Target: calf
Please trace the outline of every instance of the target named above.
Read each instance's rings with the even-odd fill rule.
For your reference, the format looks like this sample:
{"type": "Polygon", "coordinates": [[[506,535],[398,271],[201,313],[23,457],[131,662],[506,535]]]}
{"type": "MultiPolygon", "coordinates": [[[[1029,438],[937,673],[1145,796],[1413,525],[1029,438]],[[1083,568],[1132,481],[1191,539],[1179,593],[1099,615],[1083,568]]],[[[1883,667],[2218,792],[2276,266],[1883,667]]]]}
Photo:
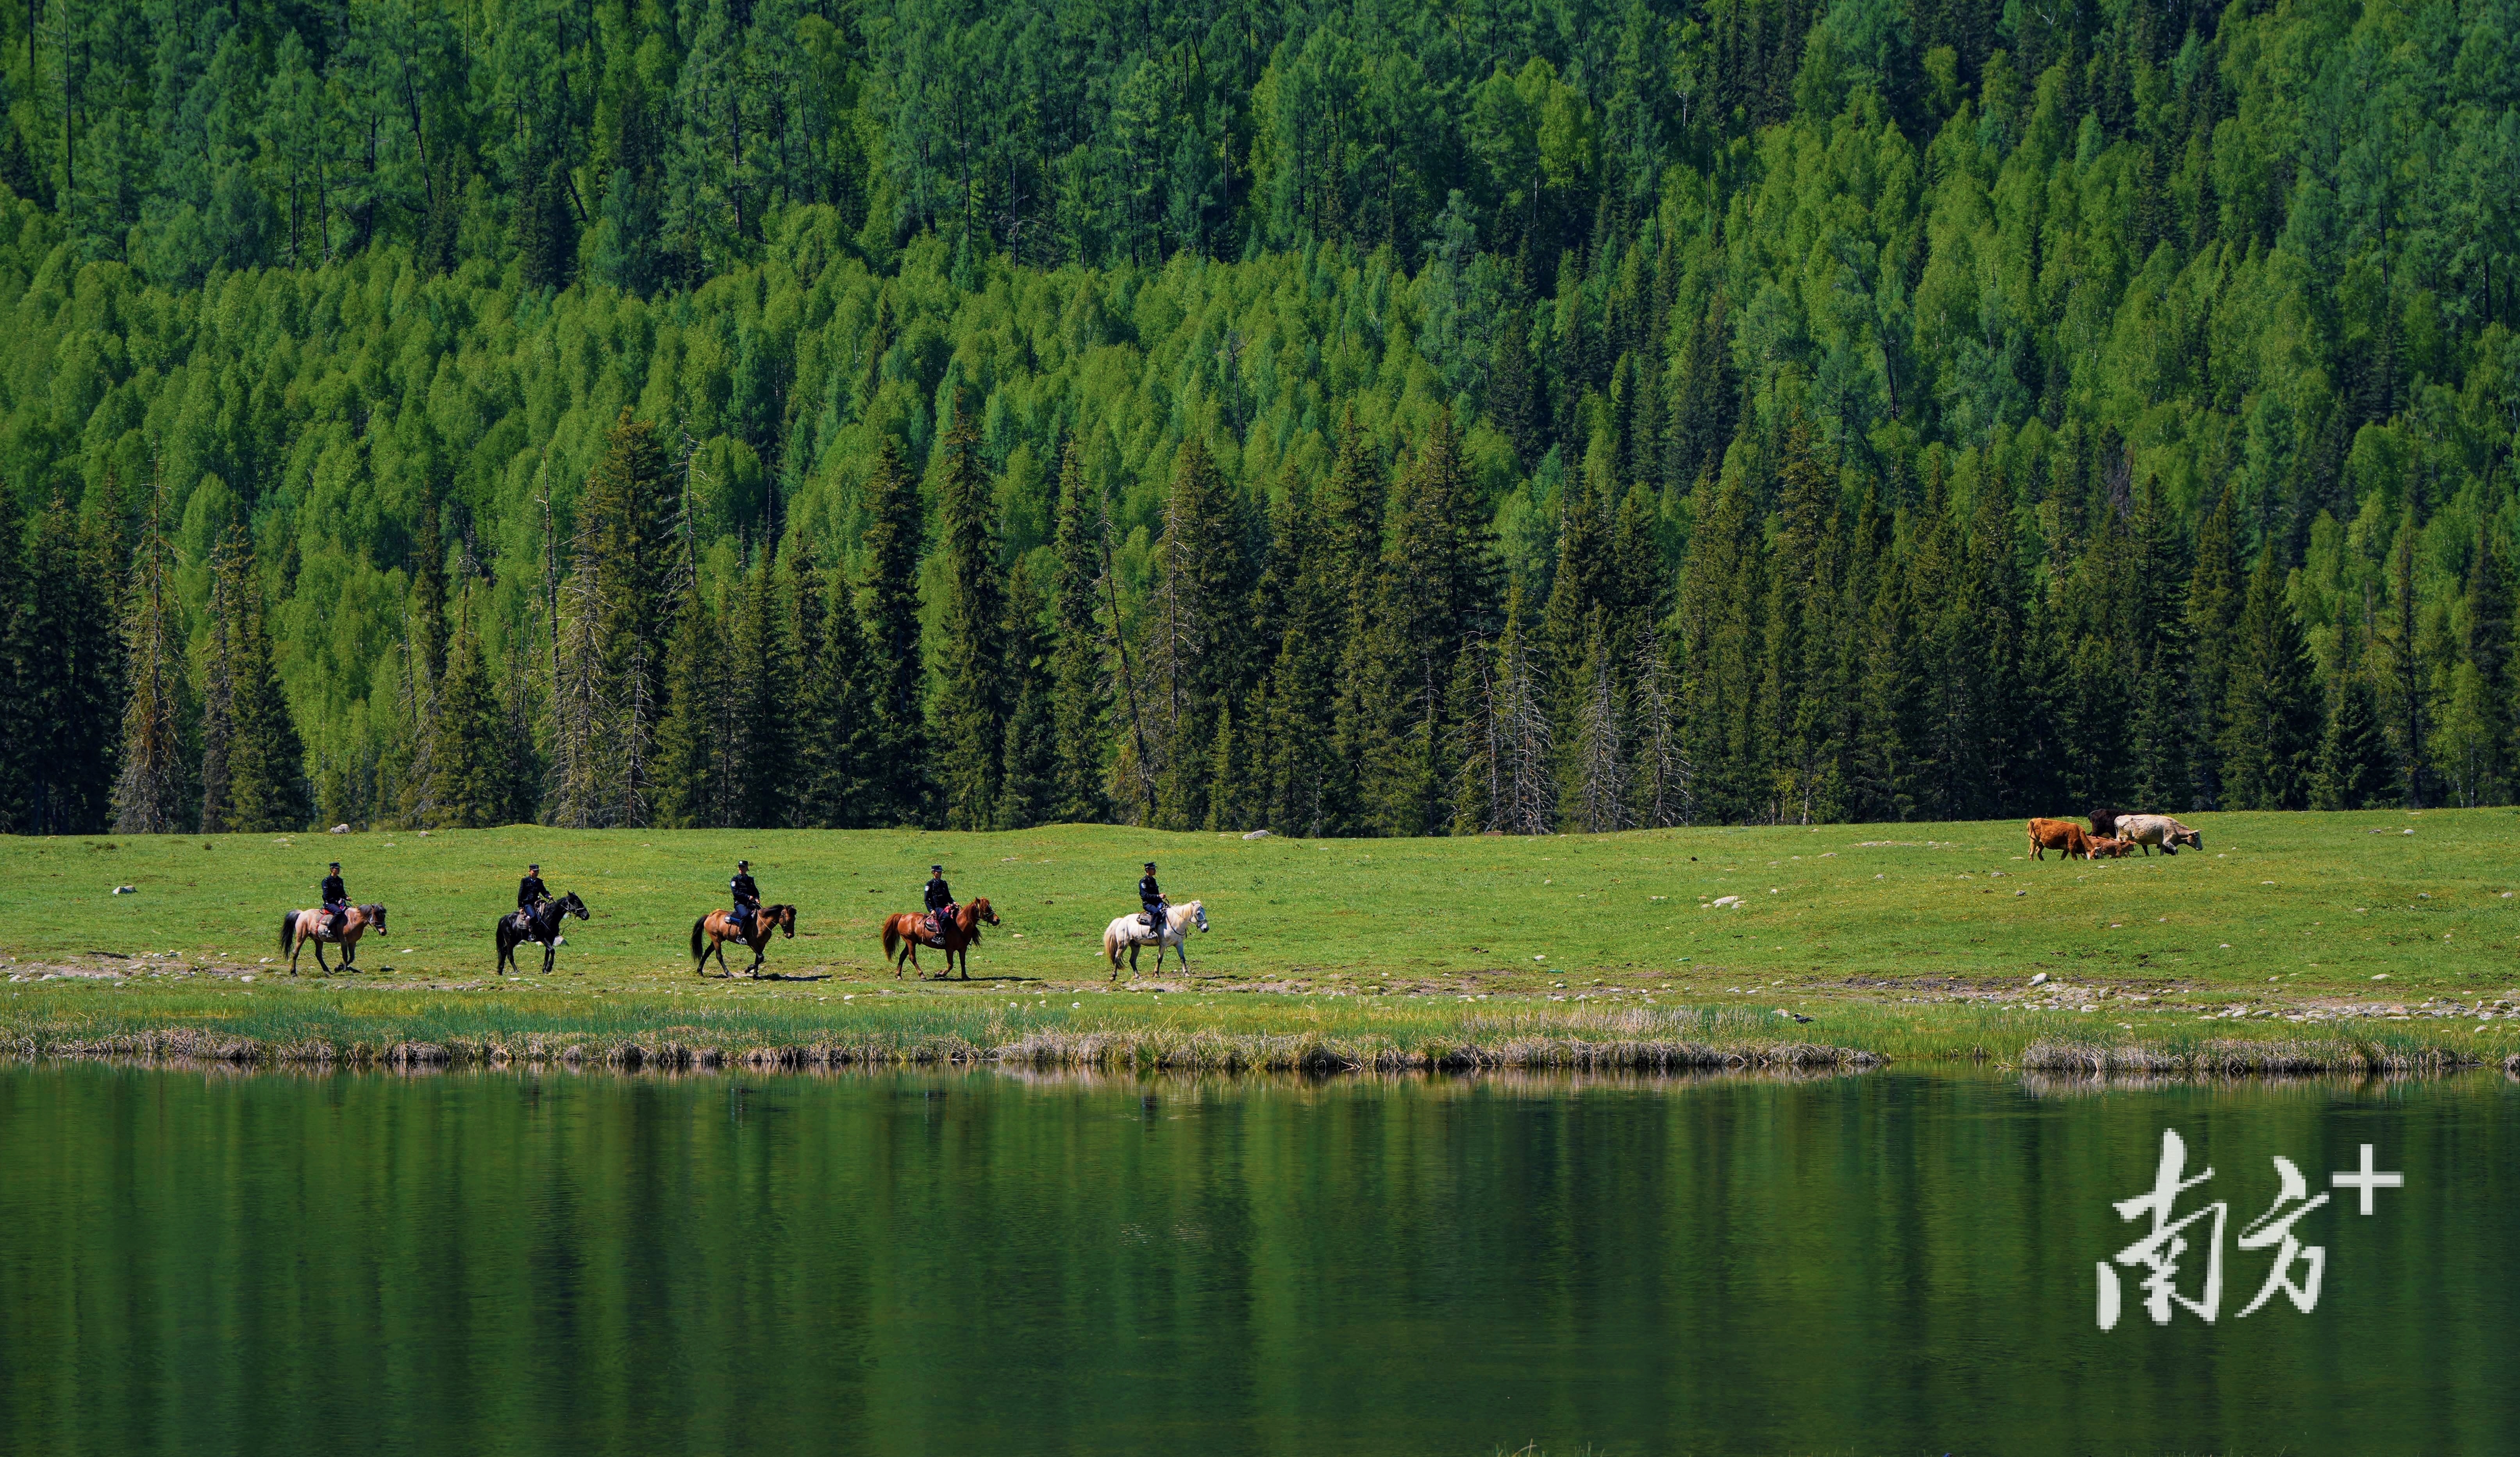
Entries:
{"type": "Polygon", "coordinates": [[[2069,820],[2043,818],[2033,818],[2026,822],[2032,857],[2044,860],[2046,848],[2055,848],[2074,858],[2091,858],[2091,841],[2081,826],[2069,820]]]}
{"type": "Polygon", "coordinates": [[[2144,846],[2146,855],[2150,854],[2150,846],[2158,844],[2166,855],[2174,855],[2180,845],[2201,849],[2201,834],[2167,815],[2139,814],[2120,816],[2117,823],[2117,838],[2128,842],[2144,846]]]}
{"type": "Polygon", "coordinates": [[[2115,858],[2124,856],[2133,847],[2128,841],[2102,836],[2094,836],[2090,839],[2091,857],[2094,859],[2105,857],[2115,858]]]}

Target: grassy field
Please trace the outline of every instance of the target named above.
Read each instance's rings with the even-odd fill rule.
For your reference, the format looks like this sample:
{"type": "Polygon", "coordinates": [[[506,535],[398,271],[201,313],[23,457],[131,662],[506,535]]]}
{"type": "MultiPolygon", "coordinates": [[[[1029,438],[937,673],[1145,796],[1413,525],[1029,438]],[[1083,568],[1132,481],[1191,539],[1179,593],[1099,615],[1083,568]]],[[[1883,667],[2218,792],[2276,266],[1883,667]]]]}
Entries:
{"type": "Polygon", "coordinates": [[[1894,1055],[2020,1057],[2034,1045],[2186,1051],[2240,1038],[2433,1049],[2498,1062],[2520,1048],[2501,1017],[2520,996],[2511,809],[2316,815],[2194,815],[2204,850],[2109,862],[2027,861],[2016,823],[1650,831],[1607,837],[1326,842],[1077,826],[990,836],[884,832],[404,832],[337,836],[0,840],[0,952],[11,979],[0,1035],[32,1050],[202,1028],[260,1045],[676,1041],[682,1046],[983,1050],[1056,1036],[1123,1037],[1139,1060],[1286,1061],[1288,1047],[1430,1050],[1517,1045],[1538,1062],[1574,1043],[1780,1047],[1809,1042],[1894,1055]],[[1005,922],[975,950],[971,982],[895,981],[876,938],[882,914],[916,907],[927,864],[942,859],[959,894],[988,896],[1005,922]],[[692,920],[717,904],[736,857],[749,857],[768,898],[801,906],[798,937],[772,943],[769,981],[695,978],[686,948],[692,920]],[[1153,857],[1177,904],[1202,898],[1214,931],[1193,940],[1192,974],[1109,984],[1098,941],[1107,920],[1132,909],[1138,862],[1153,857]],[[392,932],[365,943],[356,975],[288,978],[276,946],[282,911],[310,903],[325,861],[340,857],[355,897],[390,906],[392,932]],[[571,928],[556,977],[494,978],[491,929],[528,859],[595,912],[571,928]]]}

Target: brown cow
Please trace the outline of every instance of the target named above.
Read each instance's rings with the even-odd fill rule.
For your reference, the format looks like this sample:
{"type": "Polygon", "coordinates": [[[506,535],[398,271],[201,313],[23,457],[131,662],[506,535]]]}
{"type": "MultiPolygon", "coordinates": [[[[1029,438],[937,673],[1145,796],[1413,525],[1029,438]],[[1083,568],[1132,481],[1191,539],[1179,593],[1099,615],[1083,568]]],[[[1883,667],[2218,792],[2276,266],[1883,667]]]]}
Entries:
{"type": "Polygon", "coordinates": [[[2130,842],[2103,836],[2094,836],[2090,839],[2091,859],[2106,857],[2122,857],[2134,847],[2130,842]]]}
{"type": "Polygon", "coordinates": [[[2044,860],[2046,848],[2057,848],[2071,858],[2091,858],[2091,841],[2081,825],[2069,820],[2032,817],[2027,823],[2029,841],[2033,858],[2044,860]]]}

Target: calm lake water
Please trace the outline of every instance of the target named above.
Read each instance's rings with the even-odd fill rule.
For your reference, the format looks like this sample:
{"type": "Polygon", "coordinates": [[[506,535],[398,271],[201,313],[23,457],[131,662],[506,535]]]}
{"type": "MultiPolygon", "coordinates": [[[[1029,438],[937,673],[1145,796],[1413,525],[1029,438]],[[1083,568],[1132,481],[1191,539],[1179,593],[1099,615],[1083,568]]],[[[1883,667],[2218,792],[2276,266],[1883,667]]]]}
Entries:
{"type": "MultiPolygon", "coordinates": [[[[2494,1452],[2520,1448],[2520,1093],[2502,1079],[2116,1089],[1900,1071],[1829,1079],[1171,1081],[997,1074],[781,1077],[471,1074],[307,1076],[50,1067],[0,1071],[0,1449],[18,1452],[1364,1453],[1629,1452],[2494,1452]],[[2111,1207],[2152,1188],[2166,1128],[2217,1175],[2179,1204],[2229,1203],[2220,1321],[2153,1324],[2132,1268],[2116,1329],[2097,1329],[2095,1265],[2149,1231],[2111,1207]],[[2321,1194],[2368,1142],[2405,1187],[2378,1190],[2368,1218],[2346,1188],[2292,1226],[2326,1261],[2310,1314],[2280,1295],[2243,1320],[2277,1252],[2235,1243],[2277,1197],[2280,1154],[2321,1194]]],[[[2197,1223],[2178,1285],[2196,1296],[2211,1231],[2197,1223]]]]}

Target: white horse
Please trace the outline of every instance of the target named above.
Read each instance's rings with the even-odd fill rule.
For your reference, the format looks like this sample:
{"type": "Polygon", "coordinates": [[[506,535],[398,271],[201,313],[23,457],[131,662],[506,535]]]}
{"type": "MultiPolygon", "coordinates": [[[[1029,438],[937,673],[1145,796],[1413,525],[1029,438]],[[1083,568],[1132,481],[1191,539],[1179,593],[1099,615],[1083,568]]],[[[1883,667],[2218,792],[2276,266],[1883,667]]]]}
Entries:
{"type": "Polygon", "coordinates": [[[1193,923],[1202,933],[1210,930],[1200,901],[1192,900],[1171,909],[1162,936],[1154,936],[1141,913],[1127,914],[1108,923],[1102,942],[1111,968],[1113,981],[1117,979],[1122,950],[1127,950],[1132,978],[1138,974],[1137,952],[1142,946],[1154,945],[1158,953],[1155,974],[1159,976],[1165,946],[1173,947],[1185,971],[1189,970],[1185,945],[1188,926],[1193,923]]]}

